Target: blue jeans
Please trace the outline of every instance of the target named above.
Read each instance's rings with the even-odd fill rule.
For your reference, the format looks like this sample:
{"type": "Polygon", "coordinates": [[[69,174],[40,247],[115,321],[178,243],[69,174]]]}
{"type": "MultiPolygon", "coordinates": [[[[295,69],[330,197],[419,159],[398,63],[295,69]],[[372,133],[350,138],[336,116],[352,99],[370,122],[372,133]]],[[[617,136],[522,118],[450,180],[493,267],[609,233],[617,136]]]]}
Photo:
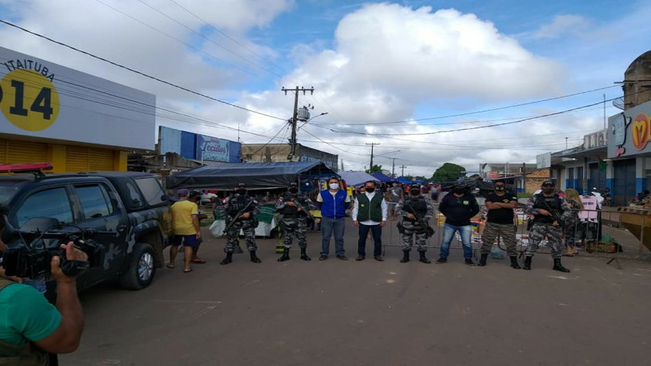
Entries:
{"type": "Polygon", "coordinates": [[[329,256],[330,240],[331,236],[334,234],[335,240],[335,247],[336,255],[344,255],[345,252],[344,247],[344,240],[345,218],[336,218],[322,217],[321,221],[322,243],[322,250],[320,254],[324,256],[329,256]]]}
{"type": "Polygon", "coordinates": [[[441,243],[440,256],[442,258],[447,258],[449,255],[449,250],[450,244],[454,235],[457,230],[461,237],[463,247],[464,257],[466,259],[472,259],[472,246],[471,241],[472,229],[471,225],[462,226],[458,226],[445,223],[443,231],[443,238],[441,243]]]}
{"type": "Polygon", "coordinates": [[[374,256],[381,256],[381,238],[382,228],[379,224],[377,225],[365,225],[360,223],[359,226],[358,252],[358,255],[365,256],[366,254],[366,241],[369,231],[372,233],[374,244],[374,256]]]}

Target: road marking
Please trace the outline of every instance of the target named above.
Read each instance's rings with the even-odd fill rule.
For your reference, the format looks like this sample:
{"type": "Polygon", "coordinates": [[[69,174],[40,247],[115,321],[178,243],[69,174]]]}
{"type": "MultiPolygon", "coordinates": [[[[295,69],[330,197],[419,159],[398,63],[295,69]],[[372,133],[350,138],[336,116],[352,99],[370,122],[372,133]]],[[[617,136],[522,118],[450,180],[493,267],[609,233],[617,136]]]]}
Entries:
{"type": "Polygon", "coordinates": [[[209,306],[201,311],[200,311],[194,315],[194,318],[198,318],[201,317],[211,311],[217,307],[216,305],[214,306],[209,306]]]}
{"type": "Polygon", "coordinates": [[[219,301],[206,301],[208,300],[202,301],[196,301],[176,300],[152,300],[153,302],[164,303],[172,303],[185,304],[189,303],[200,304],[220,304],[223,302],[219,301]]]}

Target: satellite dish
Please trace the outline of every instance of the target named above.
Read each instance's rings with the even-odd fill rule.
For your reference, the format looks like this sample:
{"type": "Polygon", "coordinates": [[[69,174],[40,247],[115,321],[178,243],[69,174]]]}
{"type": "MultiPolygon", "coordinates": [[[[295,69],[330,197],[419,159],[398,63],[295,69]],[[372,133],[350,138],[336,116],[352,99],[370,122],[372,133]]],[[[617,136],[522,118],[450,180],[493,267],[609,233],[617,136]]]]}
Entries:
{"type": "Polygon", "coordinates": [[[621,110],[624,110],[624,98],[622,97],[620,97],[612,101],[613,106],[621,110]]]}

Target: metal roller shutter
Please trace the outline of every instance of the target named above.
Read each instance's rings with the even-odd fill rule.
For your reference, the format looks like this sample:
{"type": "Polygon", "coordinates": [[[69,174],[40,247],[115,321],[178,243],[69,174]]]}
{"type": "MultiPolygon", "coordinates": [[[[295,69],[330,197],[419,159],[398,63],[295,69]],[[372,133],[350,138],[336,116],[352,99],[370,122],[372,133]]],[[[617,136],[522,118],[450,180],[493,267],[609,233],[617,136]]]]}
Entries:
{"type": "Polygon", "coordinates": [[[66,170],[69,172],[94,171],[112,171],[114,167],[114,152],[111,150],[81,147],[68,146],[66,154],[66,170]]]}
{"type": "Polygon", "coordinates": [[[23,141],[0,140],[0,162],[6,164],[28,163],[41,162],[46,162],[48,158],[47,149],[47,144],[23,141]]]}

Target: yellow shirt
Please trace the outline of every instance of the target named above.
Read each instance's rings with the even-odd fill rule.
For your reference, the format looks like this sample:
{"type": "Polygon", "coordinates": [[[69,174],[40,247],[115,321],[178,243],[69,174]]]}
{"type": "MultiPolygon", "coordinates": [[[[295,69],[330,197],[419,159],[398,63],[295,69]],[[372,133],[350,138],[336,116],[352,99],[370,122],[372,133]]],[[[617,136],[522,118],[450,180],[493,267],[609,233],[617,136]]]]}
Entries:
{"type": "Polygon", "coordinates": [[[198,216],[198,207],[196,203],[185,200],[174,203],[171,207],[171,212],[174,235],[195,235],[197,232],[193,223],[193,216],[198,216]]]}

